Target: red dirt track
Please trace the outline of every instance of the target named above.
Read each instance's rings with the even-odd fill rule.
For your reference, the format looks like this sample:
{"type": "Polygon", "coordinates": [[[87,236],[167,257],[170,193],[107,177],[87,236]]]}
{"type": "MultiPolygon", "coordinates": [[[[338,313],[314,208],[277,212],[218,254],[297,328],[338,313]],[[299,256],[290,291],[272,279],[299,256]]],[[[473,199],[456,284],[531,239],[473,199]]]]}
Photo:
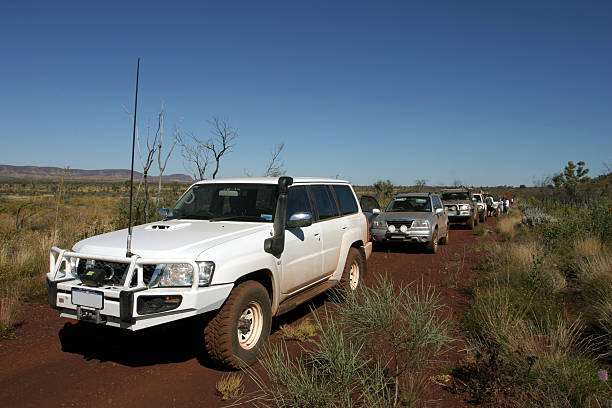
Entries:
{"type": "MultiPolygon", "coordinates": [[[[133,333],[111,328],[83,324],[63,319],[45,303],[28,303],[23,308],[20,317],[22,323],[12,338],[0,341],[0,407],[12,408],[31,407],[221,407],[231,403],[220,399],[215,393],[215,384],[225,372],[213,366],[203,354],[203,349],[199,321],[174,324],[133,333]]],[[[478,237],[473,231],[459,228],[451,230],[449,246],[439,246],[439,254],[425,254],[422,248],[376,247],[372,256],[368,261],[368,280],[372,281],[377,274],[388,274],[397,284],[421,281],[426,285],[436,285],[442,303],[448,305],[451,317],[456,320],[469,308],[469,300],[464,289],[483,252],[467,250],[470,244],[489,239],[493,234],[478,237]],[[457,275],[457,267],[450,264],[453,260],[463,256],[465,250],[465,263],[457,275]]],[[[328,302],[324,294],[274,322],[273,331],[281,324],[293,324],[309,315],[311,307],[319,308],[328,302]]],[[[461,396],[451,394],[432,384],[428,389],[439,407],[463,407],[468,405],[461,396]]],[[[457,348],[446,357],[452,363],[459,355],[457,348]]],[[[271,341],[279,341],[280,335],[276,332],[271,335],[271,341]]],[[[253,390],[253,386],[247,378],[247,390],[253,390]]],[[[494,219],[486,222],[489,227],[495,223],[494,219]]]]}

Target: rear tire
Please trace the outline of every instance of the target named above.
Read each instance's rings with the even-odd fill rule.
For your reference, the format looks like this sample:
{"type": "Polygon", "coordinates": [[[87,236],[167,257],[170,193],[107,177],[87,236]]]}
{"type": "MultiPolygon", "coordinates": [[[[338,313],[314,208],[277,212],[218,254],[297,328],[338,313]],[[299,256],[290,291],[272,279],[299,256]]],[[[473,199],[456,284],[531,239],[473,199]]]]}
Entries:
{"type": "Polygon", "coordinates": [[[222,307],[207,325],[204,330],[206,350],[211,358],[221,365],[229,368],[238,369],[245,365],[252,365],[257,359],[270,334],[272,318],[270,300],[267,290],[259,283],[255,281],[247,281],[236,286],[232,291],[222,307]]]}
{"type": "Polygon", "coordinates": [[[427,251],[428,252],[433,254],[437,253],[438,245],[438,229],[436,228],[432,236],[432,241],[428,242],[426,247],[427,251]]]}
{"type": "Polygon", "coordinates": [[[366,271],[366,263],[364,257],[358,249],[354,248],[350,248],[347,257],[342,276],[337,286],[338,291],[343,295],[350,293],[353,293],[358,290],[365,275],[366,271]]]}

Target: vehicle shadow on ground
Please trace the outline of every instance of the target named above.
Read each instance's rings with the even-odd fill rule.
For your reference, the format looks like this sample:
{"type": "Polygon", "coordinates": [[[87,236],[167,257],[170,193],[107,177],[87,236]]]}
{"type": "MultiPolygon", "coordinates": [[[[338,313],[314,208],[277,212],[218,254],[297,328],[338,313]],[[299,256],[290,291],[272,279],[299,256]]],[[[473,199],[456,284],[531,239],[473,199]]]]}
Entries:
{"type": "MultiPolygon", "coordinates": [[[[109,361],[131,367],[140,367],[161,364],[184,362],[196,358],[201,365],[211,369],[227,371],[210,359],[205,350],[203,329],[213,314],[206,315],[189,318],[183,320],[133,332],[128,330],[82,322],[66,323],[58,334],[63,352],[81,355],[87,360],[109,361]]],[[[272,335],[284,325],[293,323],[323,306],[331,296],[324,293],[272,321],[272,335]]]]}
{"type": "Polygon", "coordinates": [[[425,254],[427,253],[425,244],[407,243],[373,243],[373,252],[390,253],[395,253],[418,254],[425,254]]]}

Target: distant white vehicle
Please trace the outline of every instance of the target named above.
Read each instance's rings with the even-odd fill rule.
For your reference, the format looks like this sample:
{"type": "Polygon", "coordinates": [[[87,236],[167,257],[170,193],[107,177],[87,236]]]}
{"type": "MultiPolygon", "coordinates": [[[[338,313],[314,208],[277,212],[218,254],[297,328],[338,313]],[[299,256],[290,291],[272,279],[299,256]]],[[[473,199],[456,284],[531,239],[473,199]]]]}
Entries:
{"type": "Polygon", "coordinates": [[[348,182],[326,179],[281,177],[274,178],[217,179],[195,183],[181,197],[171,211],[161,211],[165,220],[133,227],[132,254],[126,254],[127,229],[92,237],[76,243],[71,251],[53,247],[51,251],[47,286],[50,304],[64,317],[132,330],[137,330],[213,311],[214,316],[204,329],[206,349],[214,360],[231,368],[255,362],[270,333],[272,317],[282,314],[328,289],[337,286],[346,291],[355,291],[359,286],[366,270],[366,260],[371,252],[366,219],[348,182]]]}

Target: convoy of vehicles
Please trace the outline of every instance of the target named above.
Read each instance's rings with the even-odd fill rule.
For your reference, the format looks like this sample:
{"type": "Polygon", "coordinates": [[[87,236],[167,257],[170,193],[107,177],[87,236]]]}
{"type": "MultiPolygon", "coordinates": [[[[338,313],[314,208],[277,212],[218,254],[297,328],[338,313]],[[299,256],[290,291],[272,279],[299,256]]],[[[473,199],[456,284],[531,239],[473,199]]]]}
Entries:
{"type": "Polygon", "coordinates": [[[269,336],[273,317],[283,314],[329,289],[335,288],[342,293],[357,291],[366,272],[366,261],[372,250],[372,242],[385,243],[422,244],[430,253],[436,253],[439,244],[448,244],[450,222],[462,222],[473,228],[478,222],[481,195],[466,189],[444,190],[442,194],[413,192],[394,195],[383,210],[374,197],[364,196],[358,201],[352,186],[347,181],[311,178],[270,177],[264,178],[220,179],[196,182],[182,195],[173,208],[160,210],[162,220],[134,227],[130,236],[125,229],[92,237],[76,243],[71,250],[51,248],[47,288],[50,303],[63,317],[131,330],[138,330],[206,313],[211,315],[203,329],[206,349],[212,359],[225,366],[235,368],[255,362],[269,336]]]}

